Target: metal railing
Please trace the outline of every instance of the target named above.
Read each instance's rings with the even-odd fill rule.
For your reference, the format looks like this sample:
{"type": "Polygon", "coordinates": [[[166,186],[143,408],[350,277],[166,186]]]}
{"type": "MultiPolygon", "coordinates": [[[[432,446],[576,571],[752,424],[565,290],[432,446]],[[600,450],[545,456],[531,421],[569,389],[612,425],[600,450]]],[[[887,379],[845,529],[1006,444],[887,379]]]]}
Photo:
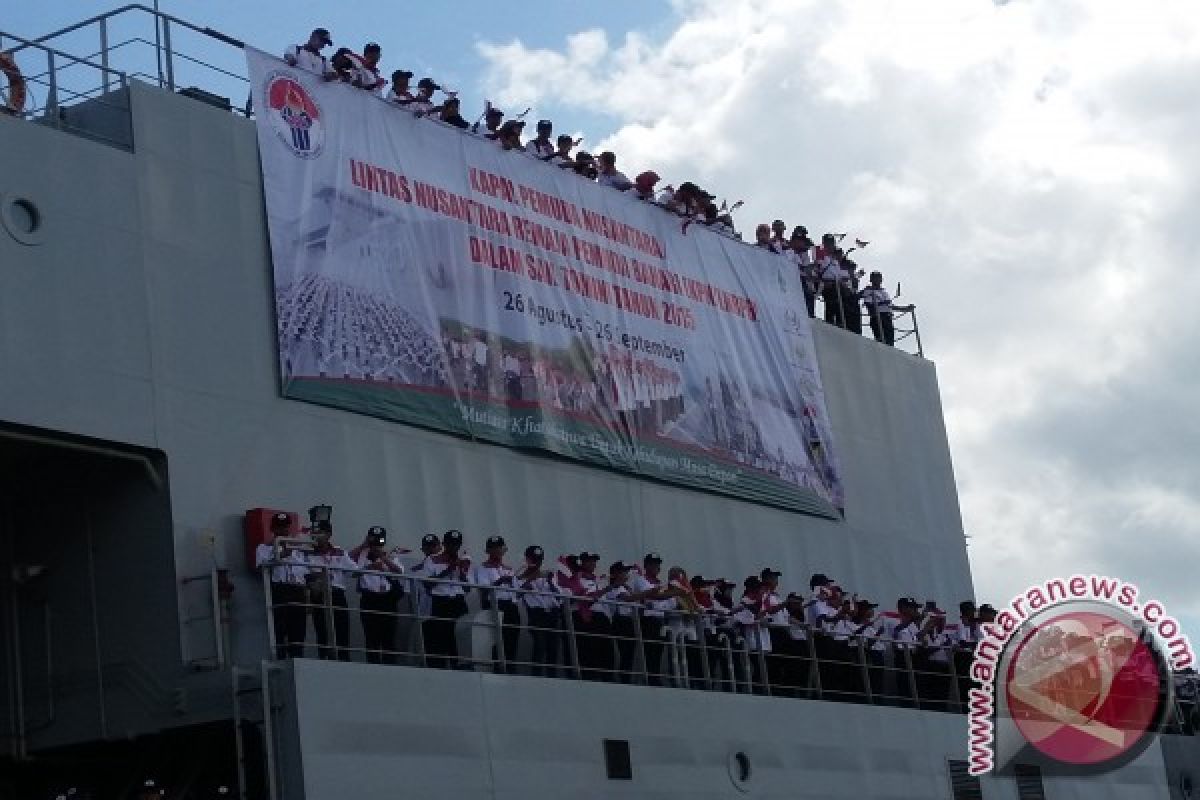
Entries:
{"type": "Polygon", "coordinates": [[[838,637],[804,626],[738,625],[729,614],[669,612],[653,617],[642,603],[578,597],[559,592],[477,584],[396,573],[307,564],[307,583],[290,587],[270,583],[270,567],[288,563],[281,560],[264,565],[262,576],[266,606],[268,660],[315,656],[324,659],[454,669],[764,695],[850,701],[949,711],[963,711],[966,686],[960,675],[954,646],[923,647],[865,635],[838,637]],[[390,597],[353,601],[355,580],[368,574],[385,578],[391,584],[390,597]],[[305,631],[300,641],[289,640],[284,629],[305,631]],[[351,617],[358,616],[358,631],[352,630],[351,617]]]}

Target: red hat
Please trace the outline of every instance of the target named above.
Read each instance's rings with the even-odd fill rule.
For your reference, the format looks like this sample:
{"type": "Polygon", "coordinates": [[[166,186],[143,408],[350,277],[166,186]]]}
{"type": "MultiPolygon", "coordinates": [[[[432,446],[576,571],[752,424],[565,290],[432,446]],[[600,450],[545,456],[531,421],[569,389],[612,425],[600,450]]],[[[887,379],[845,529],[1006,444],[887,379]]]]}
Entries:
{"type": "Polygon", "coordinates": [[[648,190],[652,188],[660,180],[660,176],[653,171],[646,171],[636,176],[634,183],[639,189],[648,190]]]}

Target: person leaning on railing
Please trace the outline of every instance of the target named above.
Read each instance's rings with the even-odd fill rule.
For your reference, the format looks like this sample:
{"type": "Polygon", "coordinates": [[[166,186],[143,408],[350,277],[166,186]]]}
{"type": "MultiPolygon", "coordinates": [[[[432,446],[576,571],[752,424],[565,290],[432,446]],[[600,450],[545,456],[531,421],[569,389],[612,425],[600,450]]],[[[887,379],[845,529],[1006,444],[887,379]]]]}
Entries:
{"type": "Polygon", "coordinates": [[[306,577],[308,584],[310,613],[317,640],[319,656],[323,659],[349,661],[349,614],[346,593],[346,570],[355,570],[356,564],[347,555],[343,549],[334,545],[332,541],[333,532],[331,522],[319,521],[313,533],[313,548],[306,558],[309,568],[306,577]],[[333,630],[329,631],[329,616],[332,616],[333,630]]]}
{"type": "MultiPolygon", "coordinates": [[[[264,544],[257,545],[255,556],[256,568],[269,572],[270,595],[269,600],[273,623],[277,659],[303,657],[306,638],[305,590],[307,569],[304,557],[300,551],[281,545],[277,553],[274,544],[264,544]]],[[[290,518],[288,514],[280,512],[273,516],[270,527],[272,536],[277,539],[289,536],[290,518]]]]}
{"type": "Polygon", "coordinates": [[[404,592],[402,583],[379,573],[391,573],[398,576],[404,573],[403,567],[394,561],[385,549],[387,532],[382,526],[371,526],[361,544],[351,550],[348,557],[360,568],[371,572],[359,572],[357,583],[359,598],[359,615],[368,663],[395,664],[397,609],[404,592]]]}
{"type": "Polygon", "coordinates": [[[558,677],[558,658],[562,642],[560,589],[552,582],[552,574],[542,568],[544,561],[544,550],[541,546],[531,545],[525,549],[525,566],[515,575],[515,586],[528,592],[521,595],[526,607],[528,625],[532,643],[531,659],[533,663],[532,674],[547,677],[558,677]]]}
{"type": "Polygon", "coordinates": [[[458,662],[456,634],[456,622],[468,612],[465,583],[468,579],[472,561],[463,548],[463,537],[460,531],[451,529],[443,535],[441,551],[426,560],[425,575],[437,580],[426,582],[431,599],[430,618],[424,621],[422,630],[429,666],[440,668],[454,668],[458,662]]]}
{"type": "Polygon", "coordinates": [[[305,44],[288,46],[284,54],[283,59],[288,65],[311,73],[327,80],[334,79],[338,76],[321,51],[324,47],[333,45],[329,31],[324,28],[316,28],[311,33],[309,38],[305,44]]]}
{"type": "Polygon", "coordinates": [[[494,646],[492,656],[498,672],[503,671],[509,674],[517,674],[515,664],[521,628],[519,611],[516,600],[516,593],[512,591],[516,581],[514,569],[504,563],[503,558],[508,549],[504,537],[497,535],[487,538],[485,545],[486,559],[476,566],[471,574],[471,579],[476,586],[480,587],[482,608],[492,609],[494,601],[501,618],[501,637],[504,649],[505,665],[501,671],[498,649],[494,646]]]}
{"type": "MultiPolygon", "coordinates": [[[[631,591],[628,584],[631,567],[618,560],[609,566],[608,582],[591,607],[594,635],[614,638],[616,646],[615,668],[621,680],[628,682],[632,672],[636,642],[633,638],[635,634],[632,619],[633,607],[627,604],[631,591]]],[[[613,680],[614,660],[613,648],[609,643],[601,641],[597,646],[596,665],[602,672],[599,677],[607,681],[613,680]]]]}
{"type": "Polygon", "coordinates": [[[642,572],[632,578],[630,587],[632,591],[631,600],[642,603],[644,607],[641,611],[641,627],[646,671],[651,685],[664,685],[662,664],[666,634],[665,625],[666,610],[674,606],[674,602],[666,594],[667,584],[660,576],[663,559],[658,553],[652,552],[645,555],[643,559],[642,572]]]}

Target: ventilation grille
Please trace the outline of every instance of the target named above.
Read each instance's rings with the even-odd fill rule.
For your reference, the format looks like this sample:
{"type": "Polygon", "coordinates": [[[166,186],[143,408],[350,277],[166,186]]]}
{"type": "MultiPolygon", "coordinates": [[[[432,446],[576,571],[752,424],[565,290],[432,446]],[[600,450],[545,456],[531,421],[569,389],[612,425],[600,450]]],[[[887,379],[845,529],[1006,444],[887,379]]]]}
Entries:
{"type": "Polygon", "coordinates": [[[948,767],[953,800],[983,800],[982,792],[979,777],[970,775],[968,771],[968,762],[963,760],[948,760],[948,767]]]}
{"type": "Polygon", "coordinates": [[[607,778],[611,780],[632,780],[632,771],[630,753],[630,746],[628,740],[604,739],[603,744],[607,778]]]}

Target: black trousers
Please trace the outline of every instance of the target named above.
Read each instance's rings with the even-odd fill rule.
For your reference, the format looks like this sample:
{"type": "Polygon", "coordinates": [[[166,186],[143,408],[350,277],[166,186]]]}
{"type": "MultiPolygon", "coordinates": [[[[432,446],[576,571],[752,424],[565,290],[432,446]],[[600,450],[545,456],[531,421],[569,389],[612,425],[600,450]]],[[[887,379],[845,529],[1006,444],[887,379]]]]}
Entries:
{"type": "Polygon", "coordinates": [[[916,668],[920,670],[917,675],[918,695],[921,707],[942,710],[948,708],[949,676],[949,668],[947,663],[933,660],[924,655],[917,658],[916,668]]]}
{"type": "Polygon", "coordinates": [[[552,610],[528,607],[527,612],[532,644],[533,674],[548,677],[558,677],[558,660],[562,635],[560,618],[558,610],[552,610]]]}
{"type": "Polygon", "coordinates": [[[803,288],[805,303],[808,315],[811,318],[815,316],[815,299],[816,295],[814,290],[809,285],[807,281],[803,281],[803,288]]]}
{"type": "Polygon", "coordinates": [[[824,321],[841,327],[846,327],[843,311],[843,304],[842,295],[837,285],[823,287],[821,294],[824,302],[824,321]]]}
{"type": "Polygon", "coordinates": [[[607,617],[599,614],[590,614],[585,617],[580,611],[572,612],[572,624],[580,677],[585,680],[605,680],[612,668],[610,631],[611,625],[607,617]],[[607,662],[604,656],[607,649],[609,656],[607,662]]]}
{"type": "Polygon", "coordinates": [[[495,671],[510,674],[517,674],[516,664],[520,630],[520,618],[516,603],[511,600],[503,600],[498,602],[497,607],[501,616],[501,628],[505,665],[501,670],[500,657],[497,647],[493,646],[492,656],[495,663],[495,671]]]}
{"type": "Polygon", "coordinates": [[[869,321],[872,332],[876,341],[881,342],[889,346],[894,346],[895,337],[894,333],[893,316],[892,312],[875,312],[872,306],[868,305],[869,321]]]}
{"type": "Polygon", "coordinates": [[[845,326],[847,330],[861,335],[862,331],[862,319],[861,308],[857,293],[852,289],[847,287],[843,287],[842,310],[845,316],[845,326]]]}
{"type": "Polygon", "coordinates": [[[868,675],[872,702],[877,705],[886,704],[887,700],[885,696],[885,677],[886,671],[883,651],[868,649],[866,653],[868,664],[868,675]]]}
{"type": "Polygon", "coordinates": [[[974,654],[973,650],[957,649],[954,653],[954,660],[958,686],[958,702],[964,710],[969,702],[969,692],[974,682],[970,675],[970,668],[973,661],[974,654]]]}
{"type": "Polygon", "coordinates": [[[306,591],[303,585],[280,583],[271,583],[271,598],[276,650],[276,655],[278,659],[303,657],[307,626],[305,610],[306,591]]]}
{"type": "Polygon", "coordinates": [[[646,669],[649,685],[664,686],[663,656],[665,645],[664,638],[664,631],[665,623],[663,617],[642,616],[641,625],[646,669]]]}
{"type": "Polygon", "coordinates": [[[431,618],[423,622],[423,629],[428,665],[437,668],[454,668],[457,662],[456,621],[468,612],[466,599],[461,596],[453,596],[431,595],[431,618]]]}
{"type": "Polygon", "coordinates": [[[617,667],[619,671],[618,680],[625,683],[633,683],[636,648],[636,633],[632,616],[618,614],[613,618],[611,631],[616,643],[617,653],[617,667]]]}
{"type": "Polygon", "coordinates": [[[330,594],[334,630],[333,643],[331,645],[327,621],[326,606],[323,599],[315,594],[311,611],[311,615],[318,645],[318,651],[321,658],[327,660],[350,661],[350,654],[348,648],[349,618],[345,589],[331,587],[330,594]]]}
{"type": "Polygon", "coordinates": [[[719,639],[719,634],[714,631],[708,630],[704,632],[709,666],[710,681],[709,688],[713,690],[733,691],[735,676],[730,673],[725,646],[719,639]]]}
{"type": "Polygon", "coordinates": [[[368,663],[394,664],[396,644],[396,614],[400,597],[400,591],[394,588],[385,592],[360,591],[359,613],[368,663]]]}
{"type": "Polygon", "coordinates": [[[790,677],[790,647],[791,639],[786,629],[775,627],[767,628],[771,644],[771,652],[766,655],[767,673],[768,680],[773,694],[787,695],[791,693],[794,688],[794,683],[790,677]]]}

